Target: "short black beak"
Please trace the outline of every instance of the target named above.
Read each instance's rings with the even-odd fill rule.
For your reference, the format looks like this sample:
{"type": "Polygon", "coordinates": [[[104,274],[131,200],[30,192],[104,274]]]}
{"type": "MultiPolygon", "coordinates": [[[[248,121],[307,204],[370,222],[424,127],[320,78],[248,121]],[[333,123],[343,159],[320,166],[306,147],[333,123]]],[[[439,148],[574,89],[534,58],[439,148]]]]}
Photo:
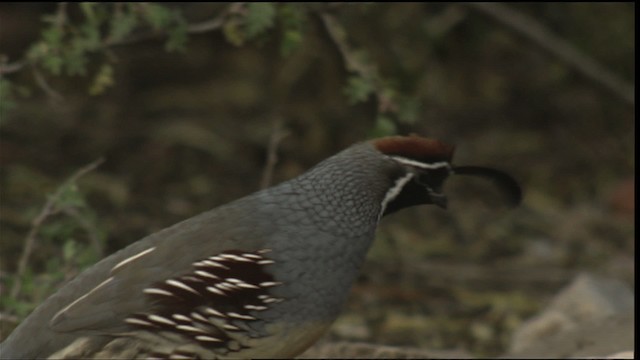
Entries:
{"type": "Polygon", "coordinates": [[[453,167],[453,174],[460,175],[468,175],[482,177],[486,178],[494,182],[506,195],[511,206],[516,206],[522,201],[522,192],[521,188],[514,178],[507,174],[501,171],[489,168],[474,166],[459,166],[457,167],[453,167]]]}
{"type": "Polygon", "coordinates": [[[447,197],[443,194],[441,193],[437,193],[430,191],[429,192],[429,197],[432,203],[437,206],[441,208],[446,210],[448,206],[448,201],[447,197]]]}

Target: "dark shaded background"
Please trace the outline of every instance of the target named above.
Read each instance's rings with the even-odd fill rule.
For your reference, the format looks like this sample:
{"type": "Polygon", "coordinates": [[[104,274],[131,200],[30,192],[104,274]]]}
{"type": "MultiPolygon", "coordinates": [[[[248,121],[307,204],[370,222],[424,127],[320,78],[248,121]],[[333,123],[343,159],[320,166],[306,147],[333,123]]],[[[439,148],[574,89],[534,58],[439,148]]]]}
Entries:
{"type": "MultiPolygon", "coordinates": [[[[498,354],[505,348],[512,330],[546,303],[550,296],[580,271],[589,270],[634,282],[634,106],[512,29],[466,4],[428,4],[378,4],[338,6],[330,11],[346,30],[349,43],[366,57],[395,89],[415,101],[416,122],[397,121],[398,130],[436,137],[457,144],[456,163],[493,166],[510,172],[524,185],[524,205],[509,211],[494,188],[479,180],[453,179],[448,185],[450,210],[423,208],[408,210],[384,220],[373,248],[345,312],[332,331],[331,338],[436,348],[466,348],[477,354],[498,354]]],[[[344,92],[349,74],[342,57],[319,17],[312,14],[305,19],[303,42],[290,56],[281,55],[278,30],[238,47],[229,43],[220,30],[190,36],[185,52],[166,53],[159,39],[112,47],[116,84],[99,97],[86,94],[89,80],[83,77],[47,77],[49,85],[65,98],[58,101],[40,89],[28,68],[2,76],[30,89],[0,121],[1,338],[65,279],[101,257],[91,237],[103,240],[105,255],[152,232],[258,189],[265,167],[268,144],[277,122],[288,135],[278,144],[273,183],[288,179],[350,144],[381,133],[375,122],[381,106],[375,97],[353,105],[344,92]],[[106,162],[77,182],[87,204],[80,210],[93,215],[90,227],[65,214],[54,214],[45,221],[21,280],[15,276],[24,241],[36,216],[51,194],[75,171],[102,156],[106,162]],[[7,296],[17,280],[24,283],[17,299],[7,296]]],[[[634,3],[520,3],[507,5],[537,20],[550,31],[629,83],[635,82],[634,3]]],[[[55,4],[0,4],[0,54],[15,62],[40,35],[43,15],[55,11],[55,4]]],[[[217,15],[222,4],[182,4],[186,18],[200,20],[217,15]]]]}

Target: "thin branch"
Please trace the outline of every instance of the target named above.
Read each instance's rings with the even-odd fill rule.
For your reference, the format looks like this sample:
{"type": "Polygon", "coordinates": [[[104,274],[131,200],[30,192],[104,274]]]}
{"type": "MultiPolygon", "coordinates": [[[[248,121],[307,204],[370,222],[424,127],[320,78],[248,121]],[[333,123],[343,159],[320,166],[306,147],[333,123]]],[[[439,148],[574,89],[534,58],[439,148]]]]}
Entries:
{"type": "Polygon", "coordinates": [[[274,121],[269,141],[266,160],[261,179],[260,186],[261,190],[267,188],[271,183],[275,166],[278,160],[277,151],[280,142],[288,136],[290,132],[282,127],[282,120],[278,118],[274,121]]]}
{"type": "Polygon", "coordinates": [[[0,322],[5,322],[13,324],[17,324],[20,322],[20,318],[17,316],[1,312],[0,313],[0,322]]]}
{"type": "Polygon", "coordinates": [[[103,245],[99,235],[98,236],[99,231],[93,222],[90,221],[86,218],[81,215],[77,208],[69,207],[62,210],[65,214],[72,218],[82,227],[89,238],[91,244],[95,252],[99,258],[102,258],[104,249],[103,250],[103,245]]]}
{"type": "Polygon", "coordinates": [[[319,15],[331,39],[339,50],[345,64],[346,69],[357,74],[363,78],[371,81],[374,86],[374,90],[378,103],[378,110],[381,112],[390,111],[394,111],[397,107],[389,96],[383,91],[374,66],[362,62],[348,43],[347,33],[334,16],[326,12],[321,12],[319,15]]]}
{"type": "MultiPolygon", "coordinates": [[[[199,34],[216,31],[223,27],[229,14],[235,14],[241,12],[245,4],[244,2],[233,2],[217,16],[209,20],[197,23],[187,24],[187,33],[192,34],[199,34]]],[[[157,39],[167,35],[162,32],[149,31],[136,35],[132,35],[127,38],[115,41],[107,39],[103,43],[101,47],[104,49],[111,47],[133,44],[149,40],[157,39]]],[[[27,65],[32,63],[33,59],[22,59],[15,62],[6,64],[0,62],[0,75],[14,73],[19,71],[27,65]]]]}
{"type": "Polygon", "coordinates": [[[219,30],[224,24],[226,19],[230,14],[234,14],[241,13],[245,5],[245,2],[236,2],[229,5],[220,15],[213,19],[199,23],[189,25],[187,28],[187,32],[191,34],[196,34],[209,32],[219,30]]]}
{"type": "Polygon", "coordinates": [[[586,54],[577,49],[571,44],[548,30],[537,20],[509,7],[499,3],[473,2],[466,4],[492,17],[512,29],[520,33],[551,53],[561,59],[591,80],[631,105],[635,104],[635,87],[627,82],[586,54]]]}
{"type": "Polygon", "coordinates": [[[61,210],[56,208],[59,199],[67,185],[74,183],[81,177],[98,167],[105,159],[101,158],[81,168],[70,177],[50,196],[38,215],[32,222],[31,228],[24,241],[24,247],[18,263],[16,275],[16,280],[11,289],[10,296],[15,299],[19,296],[21,290],[22,278],[26,270],[29,259],[35,245],[38,233],[47,218],[59,212],[61,210]]]}
{"type": "Polygon", "coordinates": [[[28,64],[28,60],[22,60],[12,63],[6,63],[3,61],[0,65],[0,75],[8,74],[17,72],[21,70],[24,66],[28,64]]]}
{"type": "Polygon", "coordinates": [[[53,100],[57,102],[63,101],[64,97],[50,86],[46,79],[38,69],[34,65],[32,68],[34,77],[36,81],[36,83],[43,91],[46,94],[53,100]]]}

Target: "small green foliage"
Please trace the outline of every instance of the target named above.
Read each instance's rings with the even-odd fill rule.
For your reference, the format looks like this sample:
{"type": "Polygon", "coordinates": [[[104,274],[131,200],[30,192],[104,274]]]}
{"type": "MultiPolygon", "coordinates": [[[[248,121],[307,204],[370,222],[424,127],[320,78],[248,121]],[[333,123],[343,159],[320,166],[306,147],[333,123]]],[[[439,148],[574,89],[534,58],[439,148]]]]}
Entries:
{"type": "Polygon", "coordinates": [[[184,51],[185,49],[188,36],[187,27],[187,23],[182,14],[179,10],[172,10],[162,5],[151,3],[145,3],[143,8],[142,15],[143,19],[156,31],[163,31],[167,33],[168,38],[165,44],[165,50],[170,51],[184,51]]]}
{"type": "Polygon", "coordinates": [[[58,209],[61,209],[69,207],[83,207],[87,205],[83,196],[79,191],[75,183],[66,183],[61,186],[58,191],[58,195],[54,203],[58,209]]]}
{"type": "Polygon", "coordinates": [[[376,122],[374,126],[370,131],[369,138],[374,138],[387,136],[397,134],[397,128],[395,124],[391,118],[380,113],[376,119],[376,122]]]}
{"type": "Polygon", "coordinates": [[[242,46],[245,41],[244,35],[241,28],[240,23],[237,19],[231,19],[226,22],[222,29],[225,37],[227,41],[233,45],[238,46],[242,46]]]}
{"type": "MultiPolygon", "coordinates": [[[[185,51],[188,34],[188,24],[179,10],[173,10],[163,5],[154,3],[132,4],[78,3],[82,16],[80,20],[70,20],[65,13],[44,16],[43,21],[47,23],[40,40],[31,46],[27,53],[27,60],[55,76],[86,76],[91,68],[91,62],[97,54],[104,59],[107,55],[107,46],[123,41],[137,29],[144,30],[145,25],[158,32],[164,32],[167,36],[165,47],[167,51],[185,51]]],[[[93,95],[100,94],[114,83],[114,68],[103,60],[104,64],[99,67],[89,88],[89,93],[93,95]]]]}
{"type": "Polygon", "coordinates": [[[106,89],[114,84],[113,71],[113,67],[109,64],[105,62],[100,68],[96,74],[92,83],[89,89],[89,93],[92,95],[98,95],[103,93],[106,89]]]}
{"type": "Polygon", "coordinates": [[[403,123],[409,124],[413,124],[417,121],[422,109],[422,105],[418,99],[413,97],[406,97],[401,99],[397,102],[398,106],[397,116],[399,121],[403,123]]]}
{"type": "Polygon", "coordinates": [[[133,7],[129,5],[122,11],[117,11],[111,19],[109,23],[109,32],[108,39],[111,41],[121,41],[133,31],[139,23],[138,15],[133,11],[133,7]]]}
{"type": "Polygon", "coordinates": [[[366,101],[370,95],[374,93],[375,87],[371,80],[360,76],[350,76],[344,89],[344,93],[347,97],[350,104],[355,104],[366,101]]]}
{"type": "Polygon", "coordinates": [[[281,54],[286,57],[293,53],[302,43],[303,39],[303,35],[301,31],[297,30],[286,30],[283,35],[280,50],[281,54]]]}
{"type": "Polygon", "coordinates": [[[56,49],[62,46],[62,42],[64,35],[62,28],[56,26],[45,29],[42,34],[42,38],[47,47],[51,49],[56,49]]]}
{"type": "Polygon", "coordinates": [[[147,21],[151,25],[154,30],[160,30],[170,26],[174,18],[174,14],[165,6],[153,3],[145,3],[144,8],[142,12],[143,19],[147,21]]]}
{"type": "MultiPolygon", "coordinates": [[[[35,297],[29,300],[13,298],[9,296],[8,291],[3,291],[0,295],[0,308],[4,309],[3,312],[10,313],[20,318],[26,317],[37,305],[41,299],[35,299],[35,297]]],[[[33,273],[28,268],[21,279],[23,292],[35,295],[38,289],[33,273]]],[[[6,282],[7,288],[11,288],[18,279],[11,274],[7,277],[6,282]]]]}
{"type": "Polygon", "coordinates": [[[299,6],[288,4],[283,4],[279,9],[278,17],[282,25],[282,36],[280,48],[280,53],[284,56],[288,56],[301,45],[304,37],[303,31],[304,15],[299,6]]]}
{"type": "Polygon", "coordinates": [[[275,5],[272,3],[264,2],[248,3],[247,6],[247,14],[245,20],[246,21],[245,32],[248,39],[252,39],[265,32],[269,29],[273,27],[275,19],[276,11],[275,5]]]}
{"type": "Polygon", "coordinates": [[[69,239],[64,243],[63,248],[63,259],[65,262],[69,262],[73,260],[77,254],[78,250],[77,242],[73,239],[69,239]]]}
{"type": "Polygon", "coordinates": [[[97,22],[96,7],[100,5],[96,2],[81,2],[79,5],[81,10],[88,21],[93,23],[97,22]]]}
{"type": "Polygon", "coordinates": [[[49,240],[55,240],[57,241],[65,239],[73,235],[77,228],[77,224],[72,219],[61,217],[53,221],[48,222],[42,225],[39,231],[39,235],[43,238],[49,240]]]}
{"type": "Polygon", "coordinates": [[[167,33],[168,37],[167,41],[165,45],[165,50],[170,52],[173,51],[184,51],[186,48],[187,38],[188,40],[187,24],[186,22],[180,13],[176,11],[174,14],[174,21],[172,25],[167,28],[167,33]]]}
{"type": "Polygon", "coordinates": [[[0,77],[0,125],[2,125],[5,121],[8,111],[12,109],[16,106],[15,99],[15,87],[10,81],[3,77],[0,77]]]}
{"type": "MultiPolygon", "coordinates": [[[[3,283],[9,291],[3,291],[0,295],[0,305],[5,313],[15,315],[19,318],[23,318],[48,296],[63,282],[97,261],[101,255],[101,250],[106,237],[104,231],[100,229],[95,211],[90,207],[84,195],[73,181],[67,180],[54,191],[48,198],[47,204],[39,210],[32,213],[30,218],[38,218],[39,227],[36,234],[40,253],[51,253],[56,255],[39,260],[44,263],[44,268],[30,265],[20,274],[8,274],[3,283]],[[17,298],[12,297],[14,287],[17,282],[21,285],[17,298]]],[[[30,261],[42,256],[33,251],[30,261]]]]}

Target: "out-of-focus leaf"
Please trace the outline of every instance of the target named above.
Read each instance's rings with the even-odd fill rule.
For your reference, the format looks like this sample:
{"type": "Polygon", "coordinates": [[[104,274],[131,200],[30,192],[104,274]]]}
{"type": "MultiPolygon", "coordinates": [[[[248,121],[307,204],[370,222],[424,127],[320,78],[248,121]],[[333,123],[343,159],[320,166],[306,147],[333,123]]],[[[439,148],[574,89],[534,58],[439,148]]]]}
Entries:
{"type": "Polygon", "coordinates": [[[89,89],[89,93],[92,95],[98,95],[103,93],[106,89],[114,84],[113,73],[113,68],[110,64],[106,63],[101,66],[94,79],[89,89]]]}
{"type": "Polygon", "coordinates": [[[173,26],[167,31],[168,37],[167,41],[165,45],[165,49],[170,52],[173,51],[184,51],[188,37],[187,26],[186,22],[180,13],[175,13],[175,25],[173,26]]]}
{"type": "Polygon", "coordinates": [[[138,18],[136,14],[132,12],[121,12],[112,17],[110,24],[110,30],[109,37],[111,41],[117,41],[121,40],[131,33],[138,23],[138,18]]]}
{"type": "Polygon", "coordinates": [[[279,7],[278,18],[282,25],[283,33],[280,48],[280,53],[284,56],[288,56],[299,47],[303,40],[303,32],[304,16],[299,5],[299,4],[283,4],[279,7]]]}
{"type": "Polygon", "coordinates": [[[283,56],[288,56],[292,53],[302,44],[303,36],[302,32],[298,30],[286,30],[282,38],[282,42],[281,44],[280,51],[283,56]]]}
{"type": "Polygon", "coordinates": [[[369,96],[373,93],[374,87],[370,80],[360,76],[351,76],[348,80],[347,84],[344,90],[343,90],[348,99],[350,104],[354,104],[366,101],[369,96]]]}
{"type": "Polygon", "coordinates": [[[69,239],[64,243],[63,248],[63,258],[65,262],[68,262],[74,258],[77,254],[78,250],[76,241],[72,239],[69,239]]]}
{"type": "Polygon", "coordinates": [[[16,106],[15,102],[14,93],[14,85],[10,81],[3,77],[0,77],[0,126],[4,123],[6,118],[7,112],[12,109],[16,106]]]}
{"type": "Polygon", "coordinates": [[[64,53],[64,63],[66,67],[66,71],[67,75],[82,75],[86,74],[86,69],[87,57],[80,40],[76,40],[71,47],[67,49],[64,53]]]}
{"type": "Polygon", "coordinates": [[[387,136],[397,134],[397,128],[395,124],[392,119],[387,116],[380,114],[377,118],[375,124],[370,133],[370,138],[374,138],[387,136]]]}
{"type": "Polygon", "coordinates": [[[59,208],[72,207],[82,207],[87,206],[83,195],[78,189],[77,185],[74,183],[66,183],[60,188],[60,192],[55,205],[59,208]]]}
{"type": "Polygon", "coordinates": [[[416,122],[420,113],[421,109],[421,103],[415,98],[406,98],[399,101],[398,112],[398,120],[403,123],[412,124],[416,122]]]}
{"type": "Polygon", "coordinates": [[[55,49],[61,46],[62,41],[64,34],[60,27],[55,26],[45,29],[42,33],[42,38],[45,44],[50,48],[55,49]]]}
{"type": "Polygon", "coordinates": [[[96,11],[96,7],[100,5],[99,3],[95,2],[80,2],[80,7],[84,15],[87,19],[87,20],[91,22],[95,22],[97,20],[96,11]]]}
{"type": "Polygon", "coordinates": [[[241,29],[239,22],[233,19],[226,22],[222,29],[225,37],[227,41],[233,45],[238,46],[242,46],[245,41],[245,36],[241,29]]]}
{"type": "Polygon", "coordinates": [[[273,27],[276,13],[276,9],[274,3],[263,2],[247,3],[246,32],[247,38],[252,39],[264,32],[270,28],[273,27]]]}
{"type": "Polygon", "coordinates": [[[61,56],[52,54],[53,55],[47,55],[42,58],[42,64],[44,68],[48,70],[54,75],[60,75],[64,62],[63,58],[61,56]]]}
{"type": "Polygon", "coordinates": [[[146,3],[144,7],[142,12],[143,16],[147,21],[155,30],[159,30],[167,27],[173,20],[173,13],[169,9],[162,5],[151,3],[146,3]]]}

